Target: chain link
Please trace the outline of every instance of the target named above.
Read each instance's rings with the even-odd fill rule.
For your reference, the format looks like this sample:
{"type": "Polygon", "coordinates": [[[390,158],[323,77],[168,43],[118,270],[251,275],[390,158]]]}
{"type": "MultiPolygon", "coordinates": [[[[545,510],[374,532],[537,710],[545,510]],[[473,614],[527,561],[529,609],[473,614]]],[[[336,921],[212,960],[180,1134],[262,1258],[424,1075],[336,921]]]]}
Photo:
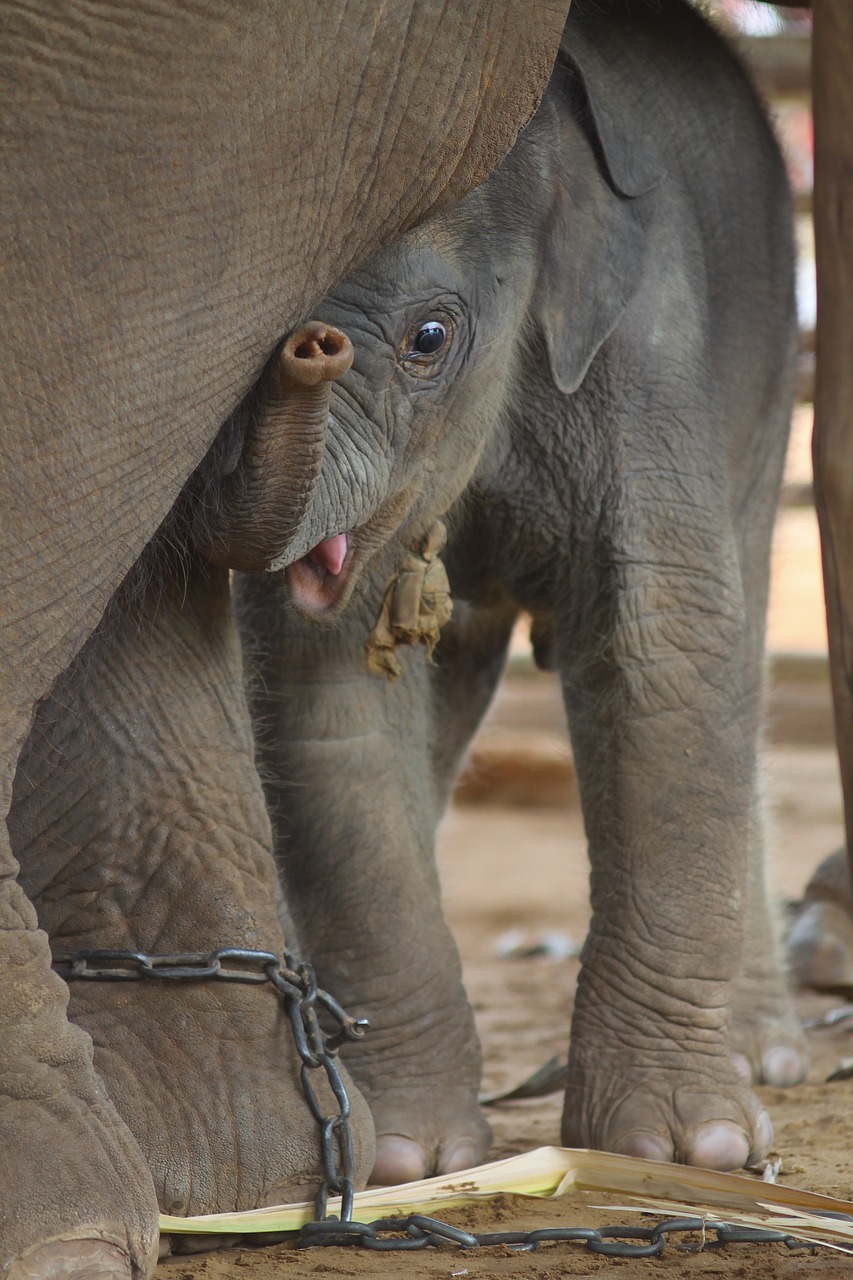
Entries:
{"type": "Polygon", "coordinates": [[[354,1161],[350,1124],[350,1099],[334,1056],[344,1042],[361,1040],[369,1025],[366,1019],[352,1018],[332,996],[318,986],[312,966],[285,952],[283,959],[273,952],[227,947],[208,952],[152,956],[139,951],[102,949],[54,953],[53,965],[65,980],[186,982],[204,980],[250,984],[271,984],[281,996],[301,1062],[300,1083],[319,1132],[323,1178],[315,1200],[315,1220],[301,1228],[296,1246],[358,1246],[376,1251],[408,1251],[451,1244],[466,1249],[503,1245],[518,1251],[535,1251],[544,1242],[580,1243],[593,1252],[622,1259],[659,1256],[672,1234],[701,1233],[701,1242],[676,1246],[689,1252],[736,1243],[783,1243],[790,1249],[814,1247],[781,1231],[707,1223],[700,1217],[672,1218],[650,1227],[622,1226],[556,1228],[474,1234],[423,1214],[384,1218],[369,1224],[353,1221],[354,1161]],[[315,1088],[313,1072],[322,1071],[336,1101],[337,1110],[327,1115],[315,1088]],[[338,1030],[329,1038],[319,1025],[318,1006],[337,1024],[338,1030]],[[341,1196],[340,1217],[326,1217],[329,1194],[341,1196]]]}
{"type": "Polygon", "coordinates": [[[341,1196],[340,1221],[351,1220],[354,1190],[354,1158],[350,1123],[350,1099],[336,1060],[337,1051],[344,1042],[361,1040],[369,1025],[366,1019],[351,1018],[331,995],[319,987],[312,966],[296,959],[285,950],[283,960],[273,952],[227,947],[208,952],[152,956],[139,951],[106,949],[54,953],[53,964],[65,981],[80,980],[109,981],[148,980],[169,982],[206,980],[251,984],[271,984],[281,996],[301,1063],[300,1080],[310,1111],[318,1126],[323,1177],[314,1203],[317,1221],[325,1220],[329,1194],[341,1196]],[[317,1070],[324,1075],[336,1102],[336,1110],[326,1114],[314,1082],[317,1070]],[[318,1008],[326,1011],[339,1029],[328,1038],[319,1024],[318,1008]]]}

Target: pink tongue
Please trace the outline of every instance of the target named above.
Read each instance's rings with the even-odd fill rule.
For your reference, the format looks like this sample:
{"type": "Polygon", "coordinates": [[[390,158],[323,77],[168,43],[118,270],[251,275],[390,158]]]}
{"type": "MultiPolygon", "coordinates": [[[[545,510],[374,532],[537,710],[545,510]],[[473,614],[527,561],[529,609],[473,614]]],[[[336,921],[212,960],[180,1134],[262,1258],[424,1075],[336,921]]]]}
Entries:
{"type": "Polygon", "coordinates": [[[317,545],[310,553],[311,558],[318,562],[333,576],[338,576],[342,568],[348,549],[346,532],[326,540],[317,545]]]}

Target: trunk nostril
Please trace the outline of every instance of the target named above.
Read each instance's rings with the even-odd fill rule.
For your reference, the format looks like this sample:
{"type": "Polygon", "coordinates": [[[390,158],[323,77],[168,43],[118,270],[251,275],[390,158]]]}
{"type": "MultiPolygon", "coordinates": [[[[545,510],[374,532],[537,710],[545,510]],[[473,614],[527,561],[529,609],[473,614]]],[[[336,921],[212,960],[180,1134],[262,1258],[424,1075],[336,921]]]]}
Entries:
{"type": "Polygon", "coordinates": [[[301,326],[290,335],[282,348],[280,358],[280,374],[283,381],[308,386],[335,380],[343,375],[351,366],[354,353],[351,341],[346,334],[334,327],[320,322],[311,321],[301,326]]]}
{"type": "Polygon", "coordinates": [[[312,337],[296,346],[293,352],[294,357],[301,360],[312,359],[319,356],[332,356],[340,354],[345,348],[347,339],[341,334],[331,331],[319,338],[312,337]]]}
{"type": "Polygon", "coordinates": [[[313,341],[302,343],[296,348],[293,354],[296,359],[311,359],[322,353],[318,343],[313,341]]]}

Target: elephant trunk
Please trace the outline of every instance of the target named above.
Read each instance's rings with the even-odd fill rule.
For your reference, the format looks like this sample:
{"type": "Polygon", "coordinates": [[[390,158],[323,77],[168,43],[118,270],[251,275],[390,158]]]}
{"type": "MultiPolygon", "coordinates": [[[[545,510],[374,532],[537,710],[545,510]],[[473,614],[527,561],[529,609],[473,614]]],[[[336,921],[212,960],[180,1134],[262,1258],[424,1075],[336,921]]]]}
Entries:
{"type": "Polygon", "coordinates": [[[332,383],[350,368],[354,354],[351,340],[340,330],[313,320],[294,331],[268,365],[259,385],[237,467],[222,478],[214,494],[208,494],[203,528],[195,538],[205,556],[214,563],[245,572],[266,571],[280,557],[295,534],[309,506],[320,471],[324,452],[332,383]]]}

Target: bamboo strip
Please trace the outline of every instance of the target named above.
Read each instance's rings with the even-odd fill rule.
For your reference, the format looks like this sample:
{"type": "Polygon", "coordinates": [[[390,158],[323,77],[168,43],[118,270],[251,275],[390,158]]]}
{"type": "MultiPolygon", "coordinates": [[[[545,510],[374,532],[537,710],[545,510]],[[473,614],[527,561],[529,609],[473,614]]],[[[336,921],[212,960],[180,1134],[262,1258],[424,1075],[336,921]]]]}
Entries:
{"type": "MultiPolygon", "coordinates": [[[[742,1174],[723,1173],[682,1165],[667,1164],[591,1150],[543,1147],[525,1154],[496,1161],[448,1176],[439,1176],[394,1187],[378,1188],[355,1194],[354,1216],[357,1221],[370,1222],[382,1217],[442,1211],[503,1193],[542,1198],[558,1197],[574,1191],[592,1191],[628,1196],[644,1202],[634,1208],[697,1216],[751,1226],[771,1226],[803,1239],[823,1243],[853,1243],[853,1203],[795,1188],[761,1182],[742,1174]]],[[[240,1212],[184,1217],[161,1215],[160,1228],[163,1233],[203,1233],[242,1234],[297,1230],[313,1218],[313,1203],[305,1202],[240,1212]]],[[[329,1213],[339,1211],[340,1200],[329,1199],[329,1213]]]]}

